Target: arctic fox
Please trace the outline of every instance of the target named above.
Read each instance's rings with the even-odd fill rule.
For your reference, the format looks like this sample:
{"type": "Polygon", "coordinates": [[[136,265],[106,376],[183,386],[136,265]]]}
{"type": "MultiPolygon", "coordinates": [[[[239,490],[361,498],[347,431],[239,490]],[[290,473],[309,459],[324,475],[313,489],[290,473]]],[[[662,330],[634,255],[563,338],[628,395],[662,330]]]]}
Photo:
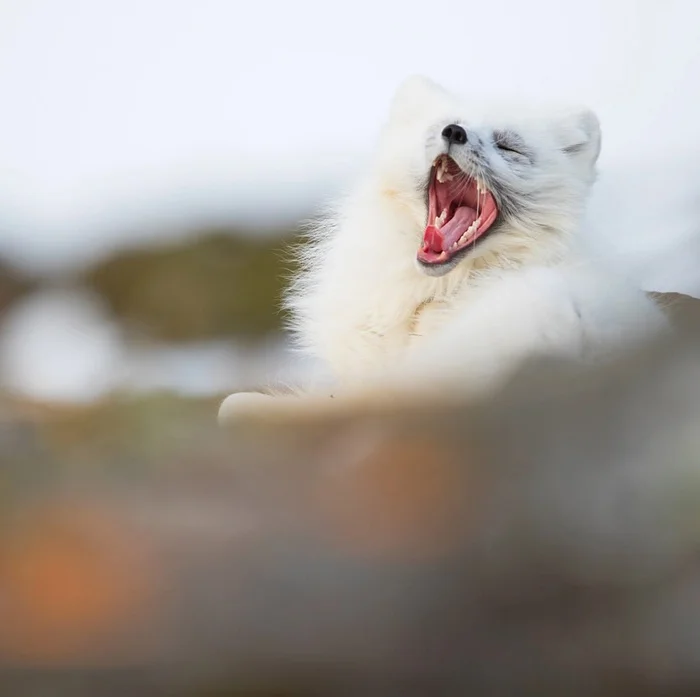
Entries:
{"type": "Polygon", "coordinates": [[[397,90],[370,172],[315,230],[303,257],[304,269],[286,298],[299,346],[331,368],[334,401],[327,392],[273,397],[244,393],[227,397],[220,410],[221,421],[303,411],[305,405],[318,409],[347,399],[407,393],[468,396],[495,389],[528,357],[541,354],[591,361],[604,360],[629,344],[651,336],[667,327],[664,314],[644,293],[585,257],[574,242],[581,225],[601,145],[599,121],[592,111],[574,108],[544,114],[476,109],[424,77],[411,77],[397,90]]]}

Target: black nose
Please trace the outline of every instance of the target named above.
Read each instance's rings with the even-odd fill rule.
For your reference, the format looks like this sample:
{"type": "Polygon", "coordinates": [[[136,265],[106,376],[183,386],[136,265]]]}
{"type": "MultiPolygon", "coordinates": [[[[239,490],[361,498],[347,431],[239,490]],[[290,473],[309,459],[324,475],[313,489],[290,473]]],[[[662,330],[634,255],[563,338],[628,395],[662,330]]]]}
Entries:
{"type": "Polygon", "coordinates": [[[450,124],[445,127],[442,132],[442,135],[449,144],[457,144],[461,145],[467,143],[467,134],[464,128],[455,124],[450,124]]]}

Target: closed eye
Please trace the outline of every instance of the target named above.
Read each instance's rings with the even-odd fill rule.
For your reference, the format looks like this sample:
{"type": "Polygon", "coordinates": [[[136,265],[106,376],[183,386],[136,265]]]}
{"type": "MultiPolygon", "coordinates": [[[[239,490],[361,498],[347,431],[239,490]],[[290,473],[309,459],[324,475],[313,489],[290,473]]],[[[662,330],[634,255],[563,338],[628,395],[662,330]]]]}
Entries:
{"type": "Polygon", "coordinates": [[[496,144],[499,149],[507,152],[511,152],[519,154],[524,154],[518,150],[513,146],[506,143],[501,142],[497,142],[496,144]]]}
{"type": "Polygon", "coordinates": [[[512,153],[520,156],[530,158],[525,144],[517,134],[505,131],[496,131],[493,135],[494,145],[500,150],[508,153],[512,153]]]}

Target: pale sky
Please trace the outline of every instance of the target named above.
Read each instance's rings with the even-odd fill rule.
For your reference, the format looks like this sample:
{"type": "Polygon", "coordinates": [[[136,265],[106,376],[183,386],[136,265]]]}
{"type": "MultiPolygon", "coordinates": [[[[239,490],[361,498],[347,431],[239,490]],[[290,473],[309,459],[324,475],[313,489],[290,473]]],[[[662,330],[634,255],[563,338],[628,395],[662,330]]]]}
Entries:
{"type": "MultiPolygon", "coordinates": [[[[674,163],[683,154],[700,155],[697,130],[700,119],[700,8],[695,0],[514,0],[462,1],[360,0],[341,4],[316,0],[249,2],[223,0],[0,0],[0,252],[31,263],[53,264],[88,258],[112,245],[129,243],[134,232],[174,233],[196,218],[266,220],[304,214],[354,170],[371,147],[394,88],[407,74],[422,72],[454,89],[482,96],[549,98],[586,103],[598,111],[604,127],[603,180],[633,172],[639,181],[629,196],[643,199],[649,213],[634,212],[642,221],[669,216],[670,194],[684,200],[700,189],[700,168],[683,174],[674,163]],[[646,170],[655,174],[649,181],[639,177],[646,170]]],[[[684,222],[667,234],[652,223],[640,235],[622,222],[616,252],[649,254],[689,236],[684,222]]]]}

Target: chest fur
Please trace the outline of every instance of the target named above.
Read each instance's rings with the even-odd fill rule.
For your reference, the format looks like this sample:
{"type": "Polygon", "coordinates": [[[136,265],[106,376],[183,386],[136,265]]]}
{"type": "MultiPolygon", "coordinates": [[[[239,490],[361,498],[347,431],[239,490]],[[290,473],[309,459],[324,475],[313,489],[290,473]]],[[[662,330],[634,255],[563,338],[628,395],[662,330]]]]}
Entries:
{"type": "Polygon", "coordinates": [[[453,300],[433,300],[425,301],[417,306],[410,320],[408,329],[411,340],[421,338],[433,334],[445,325],[454,314],[455,310],[455,305],[453,300]]]}

